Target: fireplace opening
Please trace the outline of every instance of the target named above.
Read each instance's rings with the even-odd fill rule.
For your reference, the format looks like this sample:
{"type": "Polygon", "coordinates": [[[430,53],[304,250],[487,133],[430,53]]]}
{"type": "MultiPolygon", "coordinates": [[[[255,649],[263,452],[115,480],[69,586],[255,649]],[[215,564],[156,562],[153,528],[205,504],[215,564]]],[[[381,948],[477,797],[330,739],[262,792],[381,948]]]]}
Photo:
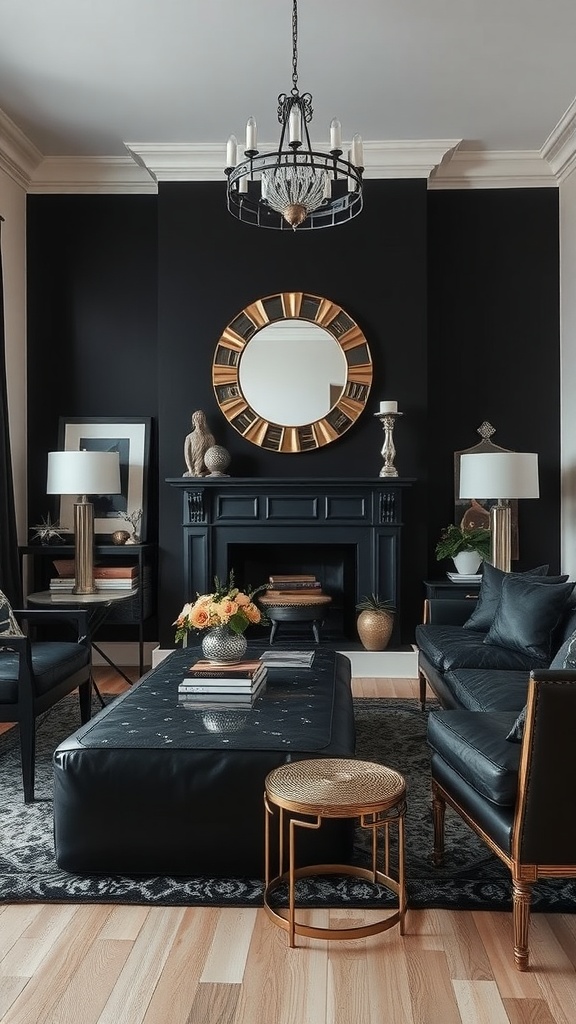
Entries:
{"type": "MultiPolygon", "coordinates": [[[[321,584],[323,592],[331,597],[322,629],[322,637],[330,639],[356,639],[356,611],[357,595],[356,544],[283,544],[229,543],[227,550],[228,571],[233,568],[237,585],[252,588],[268,582],[270,574],[313,574],[321,584]]],[[[309,623],[295,627],[299,632],[309,628],[309,623]]]]}

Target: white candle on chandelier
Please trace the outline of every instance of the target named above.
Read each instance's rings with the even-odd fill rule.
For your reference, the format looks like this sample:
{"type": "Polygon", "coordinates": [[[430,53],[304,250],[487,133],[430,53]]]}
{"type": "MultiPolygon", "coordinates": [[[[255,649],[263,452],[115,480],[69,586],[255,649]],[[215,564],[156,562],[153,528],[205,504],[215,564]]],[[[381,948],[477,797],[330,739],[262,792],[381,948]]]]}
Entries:
{"type": "Polygon", "coordinates": [[[352,141],[352,158],[351,162],[357,167],[364,167],[363,159],[363,145],[361,136],[359,134],[355,134],[352,141]]]}
{"type": "Polygon", "coordinates": [[[237,138],[232,134],[227,141],[226,154],[226,167],[233,167],[236,165],[237,157],[237,138]]]}
{"type": "Polygon", "coordinates": [[[330,201],[332,196],[332,181],[330,175],[327,173],[325,173],[323,196],[324,200],[330,201]]]}
{"type": "Polygon", "coordinates": [[[333,118],[330,124],[330,151],[342,150],[341,127],[340,120],[333,118]]]}
{"type": "Polygon", "coordinates": [[[257,125],[254,117],[250,116],[247,122],[246,131],[246,151],[256,150],[257,138],[257,125]]]}
{"type": "Polygon", "coordinates": [[[301,142],[301,122],[300,111],[298,107],[294,105],[291,109],[289,119],[289,139],[290,143],[297,142],[301,142]]]}
{"type": "MultiPolygon", "coordinates": [[[[347,186],[348,192],[354,192],[356,189],[356,183],[355,179],[348,175],[347,180],[347,186]]],[[[348,150],[347,159],[349,163],[352,163],[352,154],[351,150],[348,150]]]]}
{"type": "Polygon", "coordinates": [[[239,193],[248,193],[248,179],[246,174],[239,179],[238,189],[239,193]]]}

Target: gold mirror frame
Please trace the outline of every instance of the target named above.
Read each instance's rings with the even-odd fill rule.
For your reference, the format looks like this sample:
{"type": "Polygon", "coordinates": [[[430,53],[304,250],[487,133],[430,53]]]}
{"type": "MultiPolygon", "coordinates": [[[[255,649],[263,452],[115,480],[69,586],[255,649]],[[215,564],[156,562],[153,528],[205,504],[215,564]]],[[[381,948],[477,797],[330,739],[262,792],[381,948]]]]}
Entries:
{"type": "Polygon", "coordinates": [[[366,338],[357,324],[342,307],[325,298],[302,292],[281,292],[258,300],[246,307],[228,324],[217,343],[212,370],[212,381],[217,402],[225,418],[246,440],[267,450],[285,453],[295,453],[313,450],[338,440],[356,421],[364,410],[371,388],[373,373],[372,359],[366,338]],[[262,417],[248,402],[241,388],[239,377],[242,354],[256,332],[272,323],[287,319],[305,320],[326,330],[340,347],[346,362],[346,380],[339,398],[326,415],[312,422],[296,426],[281,425],[262,417]]]}

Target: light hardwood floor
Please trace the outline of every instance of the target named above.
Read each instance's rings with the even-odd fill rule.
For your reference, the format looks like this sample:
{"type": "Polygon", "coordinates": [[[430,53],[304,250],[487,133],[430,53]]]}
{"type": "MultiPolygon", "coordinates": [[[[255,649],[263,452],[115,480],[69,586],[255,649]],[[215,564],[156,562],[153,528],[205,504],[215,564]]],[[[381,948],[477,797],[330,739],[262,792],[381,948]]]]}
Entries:
{"type": "MultiPolygon", "coordinates": [[[[0,906],[0,1024],[576,1024],[576,915],[533,915],[531,927],[532,970],[522,975],[513,968],[510,914],[408,910],[406,934],[402,937],[394,930],[362,940],[329,942],[299,937],[297,950],[288,949],[285,932],[269,921],[262,910],[17,904],[0,906]]],[[[355,679],[355,697],[417,696],[416,680],[355,679]]],[[[356,920],[355,912],[315,911],[310,916],[316,924],[356,920]]],[[[98,670],[98,685],[106,692],[119,692],[126,685],[107,668],[98,670]]]]}

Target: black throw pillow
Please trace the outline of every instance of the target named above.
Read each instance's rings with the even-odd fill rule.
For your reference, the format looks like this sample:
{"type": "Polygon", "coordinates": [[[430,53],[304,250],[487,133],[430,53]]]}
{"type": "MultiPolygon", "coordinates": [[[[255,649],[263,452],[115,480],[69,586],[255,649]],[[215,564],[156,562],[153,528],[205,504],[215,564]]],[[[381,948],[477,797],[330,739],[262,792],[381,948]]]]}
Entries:
{"type": "Polygon", "coordinates": [[[550,662],[552,634],[574,589],[574,582],[551,583],[536,579],[509,573],[502,582],[501,597],[491,627],[483,642],[523,652],[533,657],[535,667],[547,666],[550,662]]]}
{"type": "Polygon", "coordinates": [[[510,730],[506,736],[506,740],[512,742],[521,743],[523,738],[527,711],[527,706],[526,704],[519,714],[510,730]]]}
{"type": "MultiPolygon", "coordinates": [[[[510,574],[503,571],[484,561],[482,577],[479,593],[473,612],[463,625],[463,628],[486,632],[490,629],[500,598],[503,579],[510,574]]],[[[542,565],[523,573],[513,575],[545,577],[550,565],[542,565]]]]}

